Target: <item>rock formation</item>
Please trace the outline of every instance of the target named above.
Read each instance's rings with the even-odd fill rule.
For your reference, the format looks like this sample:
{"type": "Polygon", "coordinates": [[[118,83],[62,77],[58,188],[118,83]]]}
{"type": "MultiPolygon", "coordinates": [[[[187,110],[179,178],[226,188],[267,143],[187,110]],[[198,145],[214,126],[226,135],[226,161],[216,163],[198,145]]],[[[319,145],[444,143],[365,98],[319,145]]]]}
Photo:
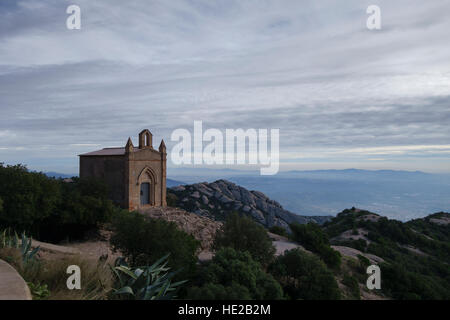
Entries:
{"type": "Polygon", "coordinates": [[[250,217],[268,228],[275,226],[280,226],[289,230],[289,224],[294,223],[302,223],[314,222],[321,224],[330,219],[332,217],[310,216],[301,216],[284,209],[278,202],[270,199],[265,195],[258,191],[250,191],[240,186],[226,180],[219,180],[212,183],[205,182],[189,185],[172,187],[169,191],[170,199],[174,202],[171,204],[176,206],[205,217],[220,221],[225,220],[227,215],[234,211],[250,217]]]}

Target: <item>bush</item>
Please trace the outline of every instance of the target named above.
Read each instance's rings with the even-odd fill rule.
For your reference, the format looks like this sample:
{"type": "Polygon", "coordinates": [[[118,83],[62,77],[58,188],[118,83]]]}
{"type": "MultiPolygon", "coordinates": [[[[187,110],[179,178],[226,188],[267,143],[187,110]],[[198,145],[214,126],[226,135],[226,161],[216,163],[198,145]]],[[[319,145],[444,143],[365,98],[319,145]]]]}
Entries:
{"type": "Polygon", "coordinates": [[[67,183],[60,179],[48,178],[44,173],[30,172],[23,165],[7,166],[0,165],[0,194],[3,204],[3,209],[0,213],[0,228],[10,228],[19,232],[24,232],[43,241],[57,242],[66,239],[78,239],[83,238],[87,231],[98,228],[100,224],[110,220],[116,208],[108,198],[108,187],[98,180],[73,178],[74,183],[67,183]]]}
{"type": "Polygon", "coordinates": [[[83,179],[73,178],[74,183],[67,183],[60,181],[60,187],[62,198],[56,211],[45,220],[40,228],[40,240],[56,241],[64,239],[81,239],[89,230],[97,230],[101,224],[111,221],[113,214],[121,209],[114,206],[113,202],[108,199],[109,191],[107,186],[101,181],[94,179],[83,179]]]}
{"type": "Polygon", "coordinates": [[[337,251],[332,248],[328,245],[323,245],[318,248],[318,252],[317,252],[321,258],[326,264],[328,267],[339,270],[341,263],[341,254],[337,251]]]}
{"type": "Polygon", "coordinates": [[[271,275],[264,272],[260,264],[254,260],[248,252],[240,252],[230,248],[223,248],[218,251],[210,263],[202,271],[203,278],[201,282],[200,286],[195,286],[189,289],[188,294],[188,299],[210,299],[214,300],[231,299],[248,299],[265,300],[282,299],[283,295],[282,289],[280,285],[271,275]]]}
{"type": "Polygon", "coordinates": [[[286,229],[280,226],[274,226],[269,229],[270,232],[281,236],[288,237],[288,233],[287,233],[286,229]]]}
{"type": "MultiPolygon", "coordinates": [[[[370,245],[361,239],[356,241],[339,241],[340,245],[349,246],[380,257],[386,262],[380,264],[382,279],[382,293],[386,296],[396,299],[439,299],[448,300],[450,296],[450,270],[447,266],[450,262],[450,234],[448,225],[440,225],[429,221],[434,218],[446,218],[450,215],[442,212],[433,214],[423,218],[413,220],[403,223],[399,221],[381,217],[374,221],[359,218],[371,212],[366,211],[354,212],[354,210],[347,210],[325,224],[325,229],[331,238],[353,228],[369,231],[367,237],[370,241],[370,245]],[[423,254],[418,251],[414,252],[406,248],[405,245],[420,250],[423,254]]],[[[367,266],[371,264],[369,260],[359,255],[356,270],[361,276],[354,274],[363,283],[362,277],[367,278],[366,271],[367,266]]]]}
{"type": "Polygon", "coordinates": [[[357,256],[359,263],[361,269],[360,270],[365,273],[366,273],[367,267],[372,264],[371,263],[369,259],[362,255],[358,254],[357,256]]]}
{"type": "Polygon", "coordinates": [[[174,270],[182,269],[176,279],[189,279],[195,270],[197,259],[196,253],[200,243],[190,235],[178,229],[175,223],[157,219],[146,218],[141,213],[123,211],[115,217],[112,224],[113,230],[113,234],[110,241],[114,250],[120,251],[128,260],[132,267],[137,267],[143,265],[149,265],[170,252],[169,263],[174,270]]]}
{"type": "Polygon", "coordinates": [[[237,213],[233,213],[228,217],[221,230],[217,232],[213,247],[217,250],[225,247],[229,247],[239,251],[248,251],[253,259],[264,265],[270,264],[274,257],[275,249],[270,238],[267,233],[266,229],[252,220],[246,217],[240,217],[237,213]]]}
{"type": "Polygon", "coordinates": [[[296,223],[291,225],[290,225],[292,232],[292,238],[296,241],[303,245],[306,249],[313,251],[318,251],[318,248],[322,245],[329,245],[329,241],[328,237],[324,231],[320,227],[320,226],[315,223],[301,224],[296,223]]]}
{"type": "Polygon", "coordinates": [[[273,264],[268,269],[282,285],[285,293],[292,299],[319,300],[333,300],[340,299],[340,292],[336,281],[332,273],[328,270],[323,262],[315,256],[302,251],[298,248],[286,252],[277,258],[273,264]]]}
{"type": "Polygon", "coordinates": [[[355,299],[359,300],[360,298],[360,291],[359,284],[356,278],[350,275],[346,274],[345,274],[343,278],[342,283],[350,289],[351,296],[355,299]]]}
{"type": "Polygon", "coordinates": [[[0,165],[0,196],[3,201],[3,210],[0,216],[0,227],[4,228],[9,227],[20,232],[25,231],[30,235],[30,230],[35,235],[44,219],[48,217],[56,211],[61,198],[58,181],[50,179],[43,174],[30,172],[23,165],[7,166],[0,165]]]}
{"type": "Polygon", "coordinates": [[[166,198],[167,206],[172,207],[176,207],[178,202],[178,198],[174,193],[170,192],[170,189],[167,189],[166,196],[166,198]]]}
{"type": "Polygon", "coordinates": [[[403,265],[396,263],[387,264],[387,263],[380,264],[382,279],[382,290],[392,298],[400,300],[448,300],[450,297],[450,292],[447,279],[439,279],[410,271],[403,265]]]}
{"type": "Polygon", "coordinates": [[[329,267],[337,269],[340,267],[341,261],[341,257],[340,253],[331,248],[327,234],[322,230],[320,226],[314,223],[309,223],[307,224],[293,224],[290,226],[292,231],[292,238],[297,242],[305,247],[306,249],[318,254],[321,258],[329,267]]]}
{"type": "Polygon", "coordinates": [[[35,284],[31,282],[27,282],[27,284],[29,288],[33,298],[33,300],[44,300],[48,298],[50,296],[50,292],[47,285],[42,285],[39,283],[35,284]]]}

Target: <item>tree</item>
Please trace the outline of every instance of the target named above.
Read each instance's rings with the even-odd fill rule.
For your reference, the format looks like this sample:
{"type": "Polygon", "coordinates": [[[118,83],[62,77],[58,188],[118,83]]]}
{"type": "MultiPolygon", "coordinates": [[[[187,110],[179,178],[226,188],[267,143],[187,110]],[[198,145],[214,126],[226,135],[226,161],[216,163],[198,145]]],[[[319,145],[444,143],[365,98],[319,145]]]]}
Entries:
{"type": "Polygon", "coordinates": [[[321,258],[329,267],[337,269],[340,267],[341,261],[341,257],[340,253],[331,248],[327,234],[315,223],[310,223],[306,224],[293,224],[290,226],[292,231],[292,238],[297,242],[302,245],[307,249],[313,252],[318,254],[321,258]]]}
{"type": "Polygon", "coordinates": [[[169,263],[174,270],[182,269],[177,279],[189,279],[195,271],[197,260],[196,253],[200,243],[190,235],[179,229],[175,223],[157,219],[146,218],[141,213],[122,211],[113,221],[113,234],[110,241],[114,250],[120,251],[128,260],[132,267],[136,267],[150,264],[170,252],[169,263]]]}
{"type": "Polygon", "coordinates": [[[360,289],[359,284],[356,278],[351,275],[347,274],[344,274],[342,281],[342,283],[350,289],[350,293],[352,297],[353,298],[359,300],[360,298],[360,289]]]}
{"type": "Polygon", "coordinates": [[[253,259],[264,265],[270,264],[274,257],[275,249],[269,236],[264,228],[249,218],[241,217],[236,213],[232,213],[227,219],[222,228],[216,235],[213,247],[217,250],[225,247],[229,247],[239,251],[248,251],[253,259]]]}
{"type": "Polygon", "coordinates": [[[202,271],[202,279],[199,286],[192,287],[188,292],[188,299],[211,299],[215,300],[228,299],[249,299],[264,300],[283,299],[283,294],[282,289],[279,283],[269,274],[264,272],[260,264],[252,258],[248,252],[243,252],[237,251],[231,248],[223,248],[218,251],[210,263],[202,271]]]}
{"type": "Polygon", "coordinates": [[[6,166],[0,165],[0,196],[3,200],[3,211],[0,217],[0,227],[9,227],[13,229],[30,233],[36,234],[42,221],[53,213],[57,208],[60,198],[60,192],[58,182],[54,179],[50,179],[42,173],[29,172],[26,167],[22,165],[6,166]]]}
{"type": "Polygon", "coordinates": [[[23,165],[6,166],[0,165],[0,196],[3,201],[3,210],[0,216],[0,228],[10,228],[19,232],[25,231],[32,236],[41,240],[56,242],[65,239],[75,238],[79,239],[83,237],[87,231],[98,228],[102,223],[110,221],[113,214],[117,209],[108,198],[108,188],[102,181],[73,178],[74,183],[67,183],[60,179],[49,178],[44,173],[31,172],[23,165]]]}
{"type": "Polygon", "coordinates": [[[90,178],[84,179],[73,178],[73,183],[67,183],[60,181],[60,186],[61,198],[57,208],[44,222],[40,229],[40,236],[42,240],[56,241],[65,238],[82,238],[85,233],[90,230],[97,230],[101,224],[111,221],[114,214],[120,210],[109,198],[109,190],[107,185],[103,182],[99,180],[90,178]]]}
{"type": "Polygon", "coordinates": [[[269,270],[282,285],[285,293],[293,299],[320,300],[333,300],[340,299],[340,292],[336,281],[332,273],[328,270],[323,262],[315,256],[307,253],[298,248],[287,251],[276,259],[274,263],[270,265],[269,270]]]}
{"type": "Polygon", "coordinates": [[[270,232],[281,236],[288,237],[289,235],[286,230],[286,229],[280,226],[274,226],[269,229],[270,232]]]}
{"type": "Polygon", "coordinates": [[[301,224],[295,223],[290,226],[292,231],[292,235],[294,240],[305,246],[308,250],[317,251],[317,248],[321,245],[329,245],[328,237],[325,232],[323,232],[319,225],[315,223],[301,224]]]}

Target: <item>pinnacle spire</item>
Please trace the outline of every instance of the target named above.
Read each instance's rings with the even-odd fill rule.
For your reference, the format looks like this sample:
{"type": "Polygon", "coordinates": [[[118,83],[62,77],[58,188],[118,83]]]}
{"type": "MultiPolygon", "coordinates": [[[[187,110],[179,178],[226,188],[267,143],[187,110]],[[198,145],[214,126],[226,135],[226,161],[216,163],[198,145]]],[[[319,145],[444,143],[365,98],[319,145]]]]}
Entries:
{"type": "Polygon", "coordinates": [[[166,152],[166,146],[164,140],[162,139],[159,147],[159,151],[162,152],[166,152]]]}
{"type": "Polygon", "coordinates": [[[126,153],[128,153],[132,152],[134,148],[131,138],[129,137],[126,145],[125,148],[126,153]]]}

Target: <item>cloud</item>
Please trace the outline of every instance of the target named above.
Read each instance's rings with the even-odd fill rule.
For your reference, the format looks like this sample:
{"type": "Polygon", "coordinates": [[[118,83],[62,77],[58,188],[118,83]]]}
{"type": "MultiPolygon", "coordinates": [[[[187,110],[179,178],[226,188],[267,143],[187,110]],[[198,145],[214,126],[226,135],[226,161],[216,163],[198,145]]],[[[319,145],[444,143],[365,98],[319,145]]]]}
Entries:
{"type": "MultiPolygon", "coordinates": [[[[203,120],[205,126],[217,128],[280,128],[281,151],[289,162],[289,154],[300,154],[307,149],[311,159],[326,157],[331,164],[335,161],[353,165],[355,154],[361,154],[360,160],[372,165],[375,154],[383,154],[383,159],[375,162],[388,167],[399,157],[420,169],[428,169],[436,163],[429,158],[449,156],[444,150],[428,147],[450,143],[450,59],[450,47],[447,40],[450,23],[445,13],[450,9],[449,2],[397,1],[377,1],[382,11],[382,31],[372,32],[365,28],[367,1],[344,1],[233,0],[116,1],[99,1],[77,0],[82,16],[82,30],[66,30],[66,8],[72,1],[50,0],[21,0],[0,2],[0,157],[12,163],[23,162],[43,169],[76,171],[77,155],[98,147],[124,145],[129,135],[134,138],[141,129],[148,127],[155,135],[154,142],[164,137],[170,149],[170,133],[177,128],[192,128],[194,120],[203,120]],[[382,153],[398,146],[419,147],[416,151],[397,149],[382,153]],[[332,150],[363,150],[359,152],[336,153],[332,150]],[[367,150],[375,153],[362,158],[367,150]]],[[[444,171],[450,170],[443,160],[438,169],[444,171]]]]}

